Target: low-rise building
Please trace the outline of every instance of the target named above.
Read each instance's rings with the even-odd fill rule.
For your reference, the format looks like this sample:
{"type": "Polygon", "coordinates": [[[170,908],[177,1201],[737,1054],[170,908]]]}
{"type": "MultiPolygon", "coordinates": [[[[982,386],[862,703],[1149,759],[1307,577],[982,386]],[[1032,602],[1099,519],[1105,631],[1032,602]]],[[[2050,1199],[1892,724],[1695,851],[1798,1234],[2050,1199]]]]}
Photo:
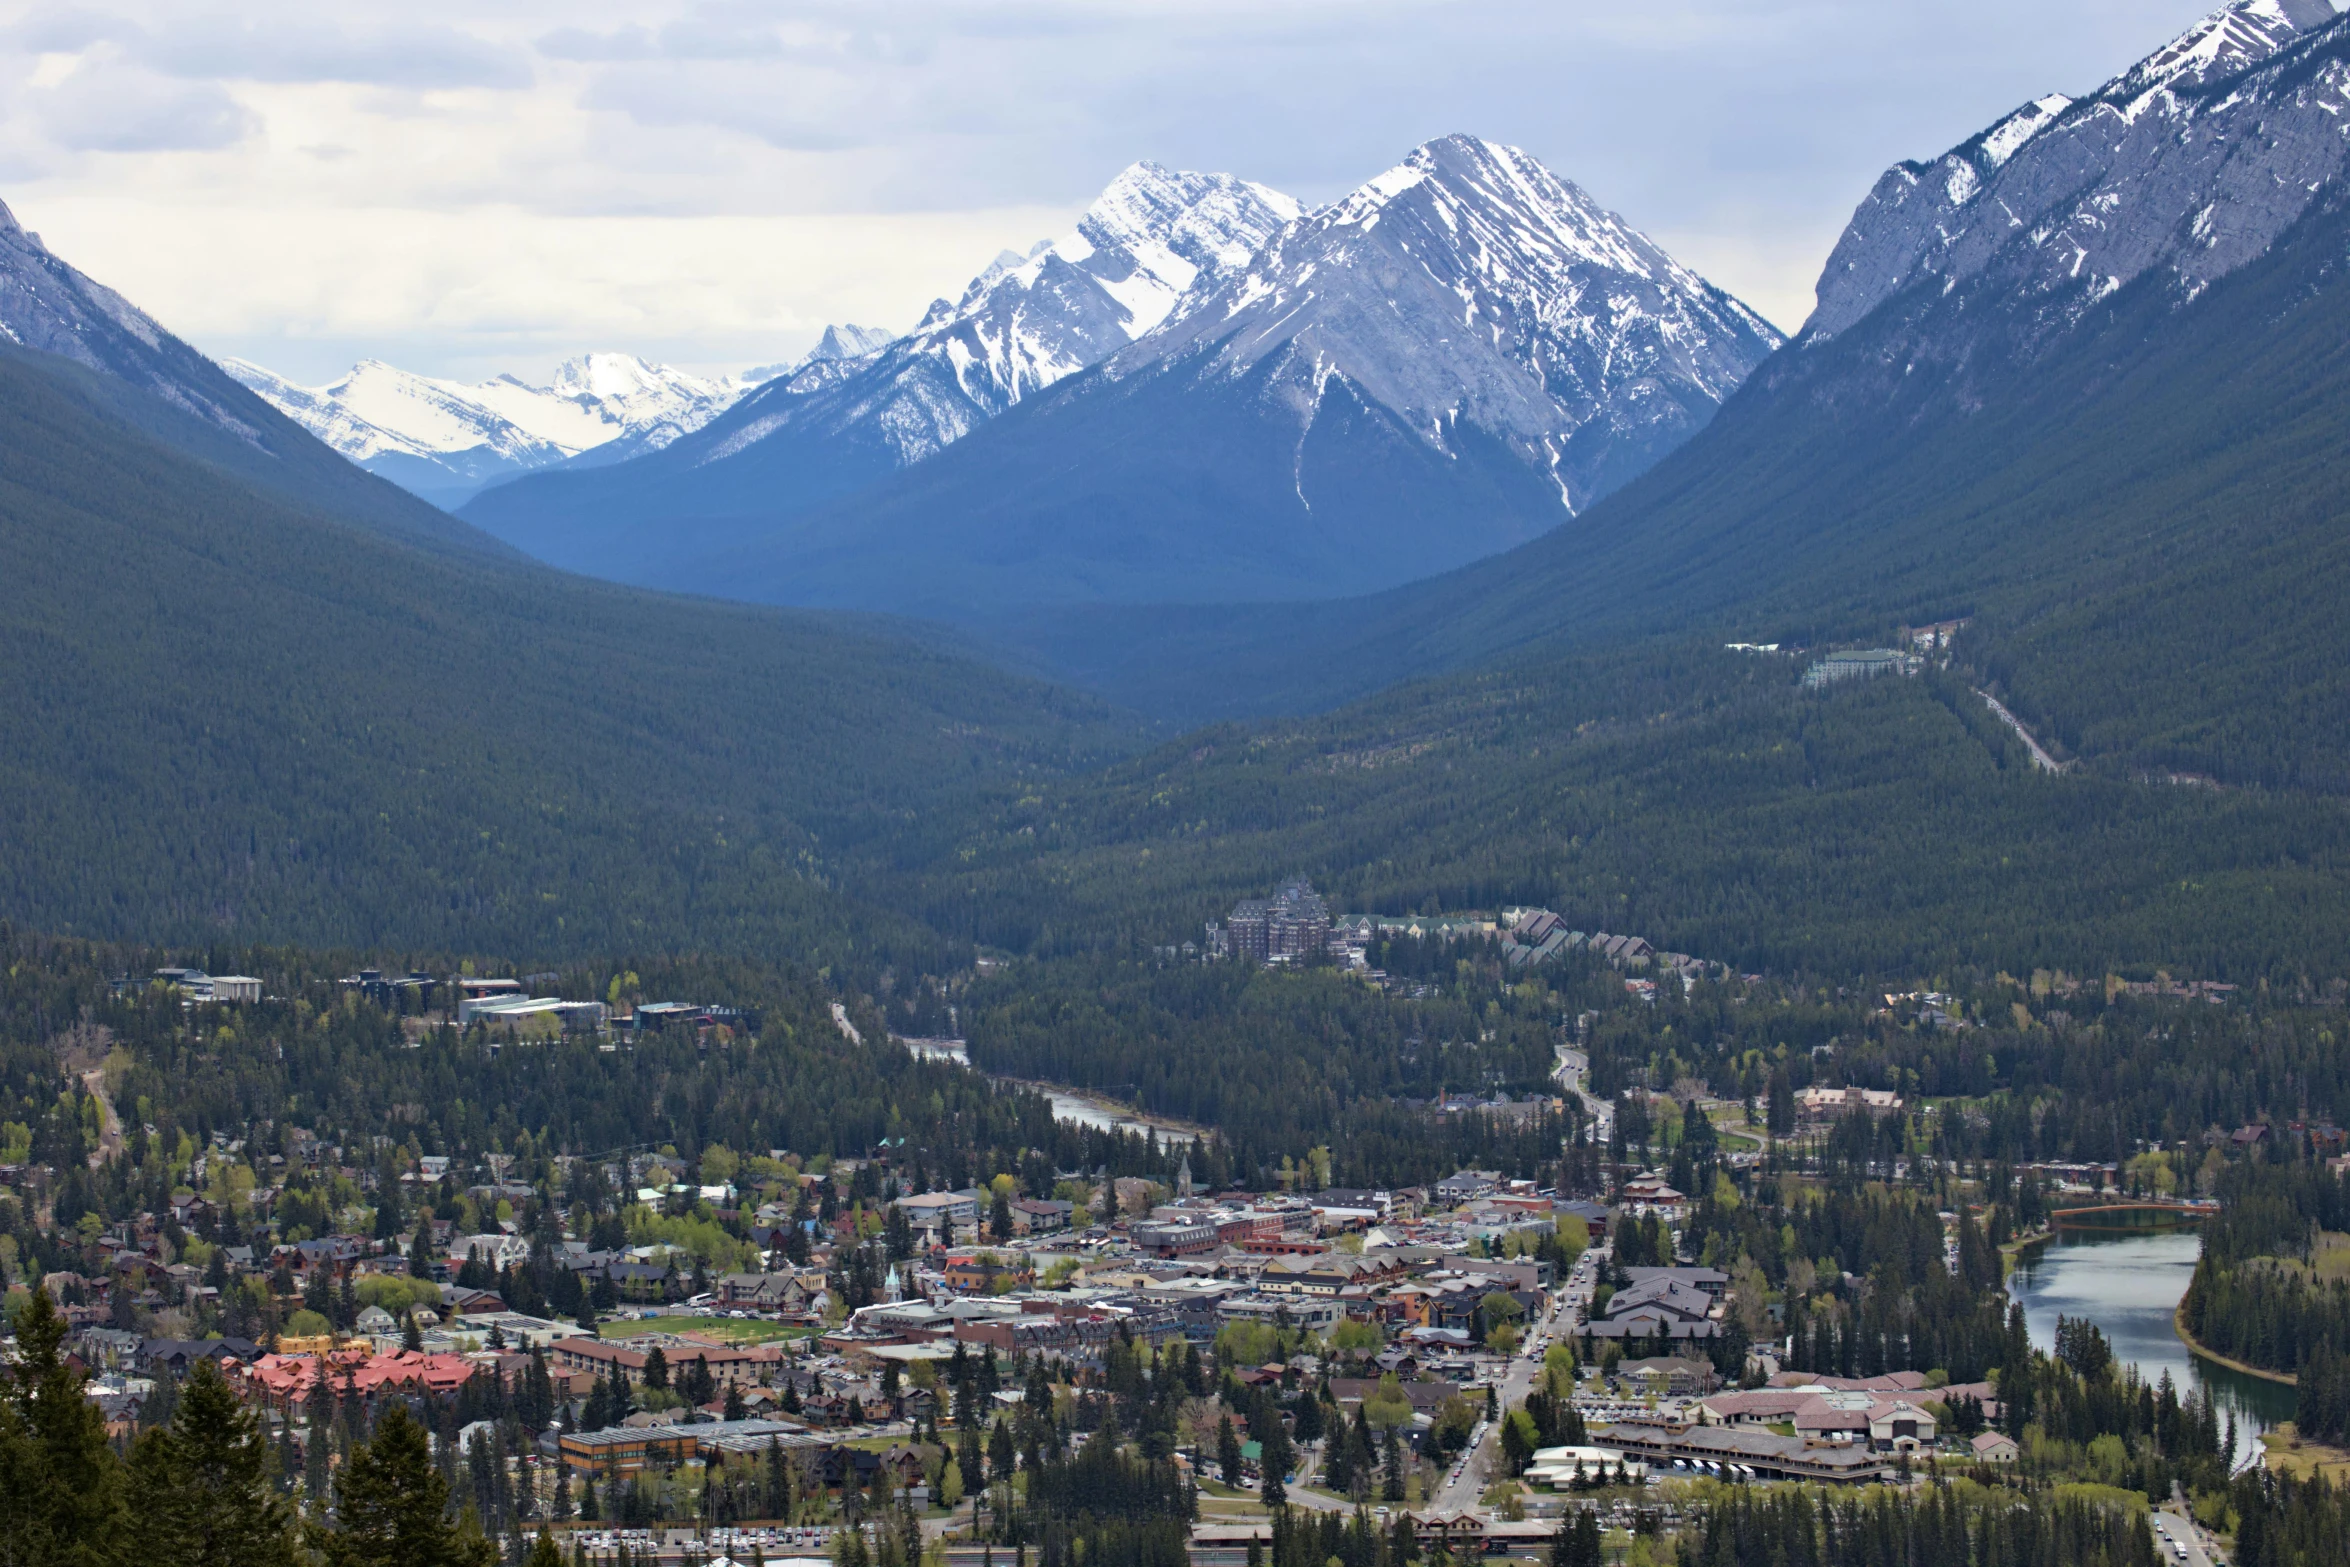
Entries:
{"type": "Polygon", "coordinates": [[[1888,1457],[1860,1443],[1822,1442],[1749,1428],[1628,1424],[1597,1427],[1589,1433],[1593,1443],[1647,1460],[1654,1472],[1673,1469],[1741,1478],[1853,1484],[1878,1482],[1893,1472],[1888,1457]]]}
{"type": "MultiPolygon", "coordinates": [[[[696,1359],[705,1363],[718,1387],[735,1383],[755,1383],[781,1363],[783,1353],[777,1345],[733,1347],[667,1341],[659,1343],[671,1372],[696,1359]]],[[[640,1386],[653,1341],[644,1341],[644,1348],[607,1340],[575,1337],[556,1341],[546,1352],[550,1367],[573,1372],[584,1371],[640,1386]]]]}
{"type": "Polygon", "coordinates": [[[620,1426],[592,1432],[564,1432],[557,1441],[559,1460],[566,1469],[607,1479],[632,1474],[648,1468],[678,1466],[697,1455],[698,1446],[693,1426],[639,1427],[620,1426]]]}

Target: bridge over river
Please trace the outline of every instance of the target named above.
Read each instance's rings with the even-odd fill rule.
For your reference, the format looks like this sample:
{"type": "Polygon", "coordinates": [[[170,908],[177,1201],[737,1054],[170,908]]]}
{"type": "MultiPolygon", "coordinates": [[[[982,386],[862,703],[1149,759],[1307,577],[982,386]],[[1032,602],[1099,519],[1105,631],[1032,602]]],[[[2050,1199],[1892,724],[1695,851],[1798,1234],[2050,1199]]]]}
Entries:
{"type": "Polygon", "coordinates": [[[2050,1216],[2052,1227],[2060,1231],[2080,1231],[2108,1234],[2156,1233],[2197,1225],[2218,1211],[2216,1204],[2152,1199],[2097,1203],[2052,1210],[2050,1216]]]}

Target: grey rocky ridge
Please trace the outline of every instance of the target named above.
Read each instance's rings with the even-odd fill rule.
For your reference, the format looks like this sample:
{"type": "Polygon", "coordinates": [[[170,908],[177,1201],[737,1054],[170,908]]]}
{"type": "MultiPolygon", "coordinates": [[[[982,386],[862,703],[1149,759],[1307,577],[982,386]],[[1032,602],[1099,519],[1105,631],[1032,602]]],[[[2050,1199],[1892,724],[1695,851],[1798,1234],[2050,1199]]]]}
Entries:
{"type": "Polygon", "coordinates": [[[1952,360],[1949,324],[1993,301],[2023,350],[2052,338],[2097,303],[2140,279],[2152,279],[2184,301],[2268,250],[2350,163],[2350,51],[2329,0],[2240,0],[2205,19],[2087,97],[2051,95],[2024,106],[1937,159],[1890,168],[1860,206],[1824,268],[1814,313],[1799,336],[1807,346],[1834,338],[1889,303],[1916,324],[1903,341],[1943,343],[1935,359],[1952,360]]]}
{"type": "Polygon", "coordinates": [[[1171,170],[1145,161],[1122,171],[1066,235],[1022,253],[1004,252],[954,299],[937,300],[911,334],[886,344],[847,340],[761,387],[721,418],[651,460],[583,482],[556,474],[494,491],[467,513],[487,528],[558,564],[628,578],[655,580],[671,570],[679,521],[708,549],[744,531],[872,484],[935,454],[1014,406],[1157,327],[1187,290],[1239,266],[1300,209],[1290,197],[1232,175],[1171,170]]]}
{"type": "Polygon", "coordinates": [[[90,370],[129,382],[257,449],[265,443],[261,423],[252,417],[251,403],[218,368],[116,292],[84,274],[53,253],[0,204],[0,336],[22,347],[58,355],[90,370]]]}

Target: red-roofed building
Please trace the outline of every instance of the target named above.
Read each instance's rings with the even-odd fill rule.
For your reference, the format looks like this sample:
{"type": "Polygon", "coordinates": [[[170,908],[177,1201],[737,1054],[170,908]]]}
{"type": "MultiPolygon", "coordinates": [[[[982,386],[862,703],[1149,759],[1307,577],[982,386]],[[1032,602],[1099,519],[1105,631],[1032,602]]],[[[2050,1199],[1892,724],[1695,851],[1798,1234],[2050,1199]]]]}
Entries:
{"type": "Polygon", "coordinates": [[[429,1391],[444,1395],[453,1394],[482,1368],[471,1359],[455,1354],[424,1354],[407,1350],[373,1354],[344,1350],[327,1356],[266,1354],[241,1372],[248,1394],[287,1407],[304,1399],[323,1371],[338,1392],[347,1384],[364,1398],[386,1391],[429,1391]]]}

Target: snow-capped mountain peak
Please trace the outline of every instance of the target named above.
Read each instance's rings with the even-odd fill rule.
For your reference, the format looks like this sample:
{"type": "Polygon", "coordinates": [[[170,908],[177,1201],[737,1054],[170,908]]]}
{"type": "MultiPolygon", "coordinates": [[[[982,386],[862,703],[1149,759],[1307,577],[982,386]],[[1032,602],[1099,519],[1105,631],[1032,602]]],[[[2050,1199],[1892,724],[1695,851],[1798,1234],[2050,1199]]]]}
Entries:
{"type": "Polygon", "coordinates": [[[1007,250],[970,284],[950,311],[926,321],[915,342],[955,353],[963,389],[984,405],[1007,405],[1074,372],[1157,327],[1203,275],[1217,275],[1244,264],[1271,235],[1300,214],[1300,204],[1286,195],[1232,176],[1175,171],[1147,161],[1130,165],[1117,176],[1065,237],[1041,243],[1023,256],[1007,250]]]}
{"type": "Polygon", "coordinates": [[[736,401],[748,383],[711,380],[623,353],[591,353],[563,362],[543,386],[508,373],[475,385],[421,376],[371,358],[324,387],[302,387],[245,360],[223,361],[230,374],[344,455],[442,504],[452,504],[485,482],[597,452],[612,458],[658,449],[708,422],[736,401]]]}
{"type": "Polygon", "coordinates": [[[1930,163],[1902,163],[1886,173],[1854,215],[1822,275],[1806,342],[1834,337],[1907,289],[1927,283],[1939,294],[1974,285],[2040,299],[2041,330],[2053,330],[2139,277],[2168,273],[2188,297],[2261,252],[2306,206],[2319,186],[2350,159],[2340,128],[2350,113],[2350,42],[2328,0],[2238,0],[2220,8],[2083,99],[2051,95],[2027,105],[1930,163]]]}
{"type": "Polygon", "coordinates": [[[1557,525],[1688,438],[1779,340],[1769,325],[1524,152],[1468,137],[1443,137],[1317,212],[1241,179],[1138,163],[1121,172],[1067,233],[1024,255],[1002,257],[904,339],[837,380],[811,369],[762,389],[712,426],[596,492],[552,477],[497,489],[467,511],[468,518],[543,558],[669,585],[919,613],[1073,600],[1209,603],[1378,591],[1510,547],[1557,525]],[[1011,418],[992,417],[1049,385],[1042,404],[1011,418]]]}
{"type": "Polygon", "coordinates": [[[1022,252],[1004,250],[952,300],[936,300],[910,335],[887,346],[869,363],[847,360],[807,364],[764,387],[693,449],[697,467],[726,462],[790,430],[812,439],[878,440],[893,467],[931,456],[1019,401],[1105,358],[1160,325],[1189,291],[1236,268],[1302,210],[1294,199],[1232,175],[1178,171],[1143,161],[1124,169],[1086,210],[1071,232],[1022,252]]]}
{"type": "Polygon", "coordinates": [[[1113,378],[1201,355],[1222,374],[1236,377],[1268,366],[1309,428],[1334,376],[1428,442],[1444,447],[1456,422],[1472,424],[1552,475],[1569,510],[1620,481],[1632,448],[1686,437],[1780,339],[1766,321],[1671,258],[1644,235],[1522,150],[1459,134],[1429,142],[1341,198],[1285,227],[1246,267],[1189,294],[1165,327],[1108,362],[1113,378]],[[1611,454],[1603,428],[1624,437],[1611,454]]]}
{"type": "Polygon", "coordinates": [[[2096,98],[2122,106],[2125,116],[2133,117],[2153,93],[2199,87],[2235,74],[2269,57],[2302,33],[2331,21],[2335,14],[2328,0],[2238,0],[2208,15],[2103,88],[2096,98]]]}

